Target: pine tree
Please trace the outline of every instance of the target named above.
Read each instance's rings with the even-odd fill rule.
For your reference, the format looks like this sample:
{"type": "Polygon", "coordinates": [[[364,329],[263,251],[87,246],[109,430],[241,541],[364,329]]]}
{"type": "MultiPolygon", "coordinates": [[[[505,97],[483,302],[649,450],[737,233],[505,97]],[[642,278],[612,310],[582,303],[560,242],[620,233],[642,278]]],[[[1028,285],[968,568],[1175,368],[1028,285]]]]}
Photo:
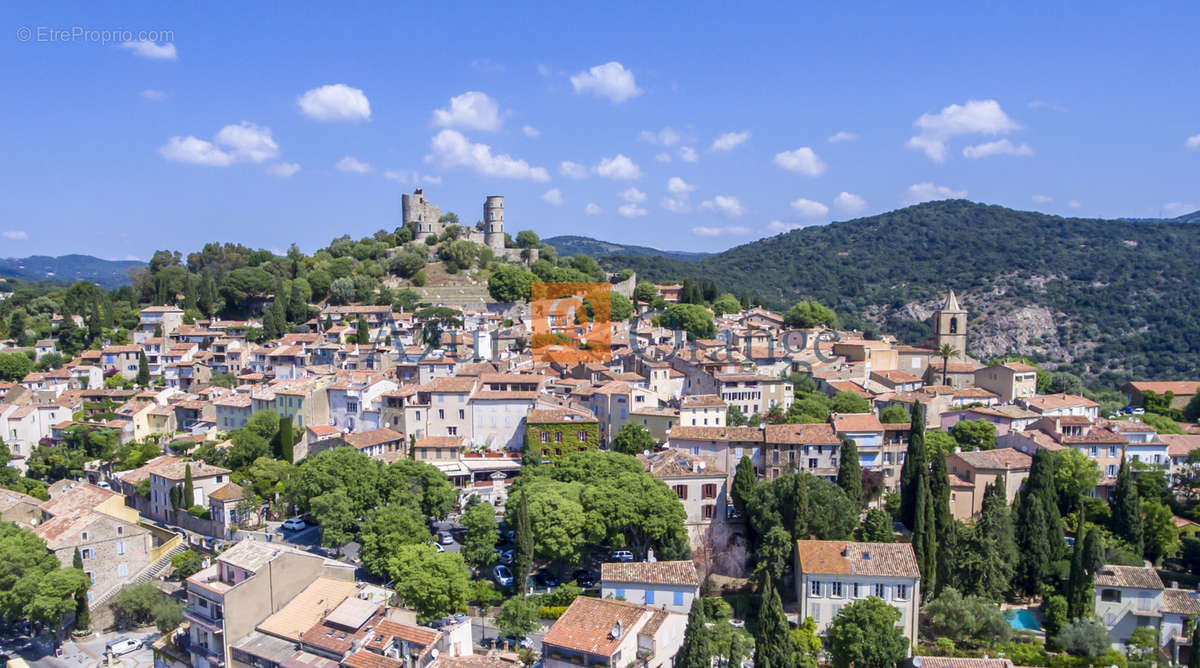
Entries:
{"type": "Polygon", "coordinates": [[[683,641],[674,659],[674,668],[711,668],[713,651],[710,642],[702,598],[698,597],[693,600],[689,614],[687,625],[683,641]]]}
{"type": "Polygon", "coordinates": [[[136,380],[137,384],[141,387],[147,387],[150,382],[150,372],[148,359],[144,351],[139,351],[139,365],[136,380]]]}
{"type": "Polygon", "coordinates": [[[910,438],[901,472],[901,506],[900,510],[901,522],[912,531],[916,520],[915,505],[917,486],[912,483],[919,472],[926,468],[926,454],[924,428],[925,424],[925,413],[924,406],[918,402],[914,402],[911,420],[910,438]]]}
{"type": "Polygon", "coordinates": [[[195,504],[193,476],[190,463],[185,466],[185,474],[183,488],[183,499],[181,504],[185,510],[195,504]]]}
{"type": "MultiPolygon", "coordinates": [[[[85,586],[75,592],[75,599],[76,607],[75,630],[85,631],[90,629],[90,615],[87,596],[88,588],[85,586]]],[[[81,555],[78,548],[75,548],[73,558],[73,568],[83,571],[83,565],[81,555]]]]}
{"type": "Polygon", "coordinates": [[[760,595],[761,603],[757,630],[754,636],[755,643],[754,664],[756,668],[792,668],[793,658],[788,630],[788,623],[782,607],[781,599],[772,582],[772,578],[764,572],[761,577],[760,595]]]}
{"type": "Polygon", "coordinates": [[[953,556],[956,552],[958,532],[957,521],[953,518],[950,508],[950,484],[945,456],[938,455],[933,458],[930,476],[930,496],[932,500],[936,526],[934,534],[936,546],[936,588],[932,591],[935,595],[951,584],[952,574],[956,571],[953,556]]]}
{"type": "Polygon", "coordinates": [[[1140,500],[1128,461],[1123,450],[1122,458],[1115,485],[1109,502],[1111,510],[1113,534],[1131,544],[1138,557],[1142,556],[1144,547],[1143,532],[1143,521],[1140,500]]]}
{"type": "Polygon", "coordinates": [[[291,416],[281,415],[277,437],[279,441],[279,453],[282,460],[290,463],[294,463],[294,447],[293,424],[291,416]]]}
{"type": "Polygon", "coordinates": [[[513,563],[513,569],[514,581],[520,592],[524,594],[527,580],[534,555],[534,543],[528,506],[527,493],[522,492],[518,501],[515,531],[515,547],[513,563]]]}
{"type": "Polygon", "coordinates": [[[845,437],[843,442],[837,477],[837,484],[845,492],[847,497],[860,509],[863,504],[862,471],[860,465],[856,441],[845,437]]]}

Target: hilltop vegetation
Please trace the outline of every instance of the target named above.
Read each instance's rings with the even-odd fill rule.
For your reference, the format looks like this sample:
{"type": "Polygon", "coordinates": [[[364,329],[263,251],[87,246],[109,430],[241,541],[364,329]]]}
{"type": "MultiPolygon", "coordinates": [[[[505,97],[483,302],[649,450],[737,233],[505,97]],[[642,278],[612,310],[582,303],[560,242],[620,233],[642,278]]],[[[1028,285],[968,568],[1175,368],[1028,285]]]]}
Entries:
{"type": "Polygon", "coordinates": [[[1200,366],[1200,238],[1200,226],[1177,221],[1138,221],[1065,218],[955,200],[924,204],[866,218],[797,230],[740,246],[691,264],[658,257],[608,256],[599,259],[606,269],[630,267],[642,278],[658,282],[709,279],[721,290],[754,298],[781,310],[808,298],[834,307],[846,325],[895,334],[912,344],[930,333],[927,316],[948,290],[954,288],[971,314],[971,353],[987,358],[1016,352],[1070,371],[1114,382],[1130,377],[1191,378],[1200,366]]]}
{"type": "Polygon", "coordinates": [[[622,255],[634,257],[665,257],[684,262],[697,262],[712,255],[712,253],[679,251],[666,251],[643,246],[614,243],[581,236],[563,235],[544,239],[545,243],[551,246],[561,255],[571,255],[582,254],[594,257],[609,255],[622,255]]]}
{"type": "Polygon", "coordinates": [[[91,281],[109,290],[129,283],[128,273],[131,268],[144,266],[144,262],[107,260],[86,255],[71,254],[58,257],[34,256],[23,258],[0,258],[0,277],[7,277],[29,281],[54,280],[69,282],[80,280],[91,281]]]}

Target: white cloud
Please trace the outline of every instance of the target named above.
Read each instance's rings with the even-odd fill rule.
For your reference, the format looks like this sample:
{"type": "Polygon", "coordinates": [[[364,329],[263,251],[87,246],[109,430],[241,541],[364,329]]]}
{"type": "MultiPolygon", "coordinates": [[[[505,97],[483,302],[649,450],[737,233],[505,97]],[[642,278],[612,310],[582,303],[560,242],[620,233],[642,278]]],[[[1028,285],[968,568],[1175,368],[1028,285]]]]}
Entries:
{"type": "Polygon", "coordinates": [[[825,217],[829,212],[829,207],[819,202],[804,198],[798,198],[789,204],[801,217],[811,219],[816,219],[825,217]]]}
{"type": "Polygon", "coordinates": [[[653,145],[672,146],[678,143],[682,138],[679,132],[670,127],[665,127],[657,132],[647,130],[643,131],[639,134],[639,140],[653,145]]]}
{"type": "Polygon", "coordinates": [[[272,165],[267,168],[268,173],[281,178],[289,178],[301,170],[301,166],[296,163],[288,163],[277,163],[272,165]]]}
{"type": "Polygon", "coordinates": [[[383,175],[385,179],[404,184],[415,184],[418,179],[418,175],[416,171],[396,170],[385,170],[383,175]]]}
{"type": "Polygon", "coordinates": [[[840,131],[827,138],[828,143],[836,143],[854,141],[859,140],[859,135],[855,133],[847,131],[840,131]]]}
{"type": "Polygon", "coordinates": [[[668,163],[672,161],[672,156],[668,153],[662,152],[655,155],[655,160],[662,163],[668,163]]]}
{"type": "Polygon", "coordinates": [[[436,109],[433,113],[433,123],[436,127],[459,128],[482,131],[495,131],[501,126],[502,122],[498,103],[486,94],[478,91],[469,91],[451,98],[448,107],[436,109]]]}
{"type": "Polygon", "coordinates": [[[247,121],[243,121],[237,125],[227,125],[220,130],[215,137],[216,143],[231,149],[235,160],[245,160],[256,163],[260,163],[278,156],[279,146],[273,139],[269,128],[258,126],[247,121]]]}
{"type": "Polygon", "coordinates": [[[692,163],[698,162],[699,158],[697,151],[691,147],[684,146],[679,149],[680,158],[683,162],[692,163]]]}
{"type": "Polygon", "coordinates": [[[727,217],[739,217],[745,214],[745,209],[736,196],[730,196],[716,195],[713,199],[702,202],[700,206],[704,209],[715,211],[727,217]]]}
{"type": "Polygon", "coordinates": [[[551,180],[548,171],[542,167],[532,167],[526,161],[513,158],[505,154],[493,155],[489,145],[478,143],[472,143],[460,133],[454,130],[444,129],[431,139],[432,153],[426,156],[426,161],[436,163],[448,168],[461,167],[470,169],[481,175],[492,177],[545,182],[551,180]]]}
{"type": "Polygon", "coordinates": [[[527,137],[532,138],[536,138],[541,135],[541,131],[534,127],[529,125],[524,125],[522,129],[523,134],[527,137]]]}
{"type": "Polygon", "coordinates": [[[796,149],[779,153],[774,158],[774,163],[783,168],[790,171],[802,173],[812,177],[818,177],[826,171],[827,166],[810,147],[801,147],[796,149]]]}
{"type": "Polygon", "coordinates": [[[1195,150],[1200,150],[1200,134],[1197,134],[1190,137],[1185,141],[1185,145],[1188,149],[1195,150]]]}
{"type": "Polygon", "coordinates": [[[691,209],[691,205],[686,196],[673,197],[669,196],[663,198],[660,203],[663,209],[673,213],[688,213],[691,209]]]}
{"type": "Polygon", "coordinates": [[[1027,156],[1032,156],[1034,152],[1029,145],[1024,143],[1017,145],[1006,139],[975,145],[963,148],[963,156],[972,159],[976,159],[998,155],[1027,156]]]}
{"type": "Polygon", "coordinates": [[[371,114],[369,101],[362,90],[339,83],[311,89],[299,97],[297,102],[303,114],[311,118],[322,121],[354,121],[369,120],[371,114]]]}
{"type": "Polygon", "coordinates": [[[421,178],[423,182],[431,185],[440,185],[443,181],[442,176],[425,175],[421,178]]]}
{"type": "Polygon", "coordinates": [[[144,99],[152,101],[160,101],[166,98],[166,93],[162,91],[153,89],[148,89],[141,91],[140,96],[144,99]]]}
{"type": "Polygon", "coordinates": [[[626,202],[633,203],[637,203],[644,202],[647,198],[646,194],[635,187],[631,187],[626,190],[619,193],[618,197],[626,202]]]}
{"type": "Polygon", "coordinates": [[[617,180],[634,180],[639,179],[642,175],[639,167],[629,158],[622,154],[618,154],[612,158],[603,158],[598,164],[595,169],[596,174],[602,177],[617,180]]]}
{"type": "Polygon", "coordinates": [[[865,210],[867,206],[865,199],[858,195],[843,191],[839,195],[835,197],[833,203],[842,212],[853,215],[861,212],[865,210]]]}
{"type": "Polygon", "coordinates": [[[590,170],[584,165],[570,161],[564,161],[560,163],[559,172],[562,176],[574,179],[584,179],[589,176],[590,170]]]}
{"type": "Polygon", "coordinates": [[[905,147],[922,150],[934,162],[944,162],[946,155],[946,144],[952,137],[967,134],[1003,134],[1021,127],[1005,113],[998,102],[994,100],[969,100],[963,105],[953,104],[945,107],[937,114],[924,113],[913,123],[922,133],[909,139],[905,147]]]}
{"type": "Polygon", "coordinates": [[[1032,202],[1039,204],[1047,204],[1053,202],[1053,198],[1049,196],[1039,194],[1032,196],[1032,202]]]}
{"type": "Polygon", "coordinates": [[[948,187],[936,185],[930,182],[923,182],[909,186],[905,203],[911,205],[929,201],[962,198],[967,195],[967,190],[954,190],[948,187]]]}
{"type": "Polygon", "coordinates": [[[767,229],[772,232],[779,233],[787,232],[798,228],[805,227],[805,224],[788,222],[777,220],[773,220],[767,225],[767,229]]]}
{"type": "Polygon", "coordinates": [[[1067,202],[1068,207],[1073,208],[1082,208],[1082,202],[1078,200],[1071,200],[1067,202]]]}
{"type": "Polygon", "coordinates": [[[635,78],[632,71],[625,69],[621,63],[614,61],[600,65],[593,66],[589,70],[572,75],[569,80],[577,93],[590,93],[599,97],[605,98],[615,103],[620,103],[640,95],[644,92],[636,86],[635,78]]]}
{"type": "Polygon", "coordinates": [[[644,208],[632,203],[628,203],[618,207],[618,214],[627,218],[639,217],[647,215],[648,211],[644,208]]]}
{"type": "Polygon", "coordinates": [[[1068,111],[1063,105],[1038,99],[1028,102],[1028,108],[1035,110],[1046,109],[1062,113],[1068,111]]]}
{"type": "Polygon", "coordinates": [[[560,206],[564,203],[564,199],[559,189],[555,188],[547,191],[541,197],[542,200],[554,206],[560,206]]]}
{"type": "Polygon", "coordinates": [[[1168,202],[1163,205],[1163,211],[1167,216],[1174,217],[1193,212],[1200,208],[1196,204],[1181,202],[1168,202]]]}
{"type": "Polygon", "coordinates": [[[727,226],[723,227],[705,226],[695,226],[690,231],[696,235],[706,237],[717,237],[727,235],[744,235],[752,232],[749,228],[742,226],[727,226]]]}
{"type": "Polygon", "coordinates": [[[224,151],[215,144],[190,135],[186,137],[174,136],[169,138],[167,144],[159,148],[159,152],[162,157],[169,161],[205,166],[222,167],[233,164],[234,160],[233,155],[224,151]]]}
{"type": "Polygon", "coordinates": [[[668,181],[667,190],[673,194],[680,195],[684,195],[695,190],[697,188],[693,185],[689,184],[680,177],[671,177],[668,181]]]}
{"type": "Polygon", "coordinates": [[[588,215],[598,215],[603,213],[603,209],[595,203],[588,203],[585,208],[585,213],[588,215]]]}
{"type": "Polygon", "coordinates": [[[142,40],[140,41],[127,41],[120,44],[120,47],[132,51],[134,54],[144,58],[163,60],[177,60],[177,55],[176,48],[173,43],[167,42],[161,45],[149,40],[142,40]]]}
{"type": "Polygon", "coordinates": [[[371,166],[367,163],[358,160],[351,156],[345,156],[335,164],[336,169],[343,172],[352,173],[367,173],[371,171],[371,166]]]}
{"type": "Polygon", "coordinates": [[[0,235],[9,240],[20,241],[28,239],[28,233],[22,230],[6,230],[0,235]]]}
{"type": "Polygon", "coordinates": [[[739,132],[729,132],[721,134],[712,144],[711,150],[718,151],[728,151],[732,150],[746,141],[751,137],[751,131],[741,131],[739,132]]]}

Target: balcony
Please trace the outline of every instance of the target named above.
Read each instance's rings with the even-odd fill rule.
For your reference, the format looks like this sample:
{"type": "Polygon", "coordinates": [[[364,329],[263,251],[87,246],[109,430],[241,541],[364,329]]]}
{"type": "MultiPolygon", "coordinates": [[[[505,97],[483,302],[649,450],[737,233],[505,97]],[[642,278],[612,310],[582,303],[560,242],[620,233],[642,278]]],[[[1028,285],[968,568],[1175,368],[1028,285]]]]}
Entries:
{"type": "Polygon", "coordinates": [[[197,586],[217,594],[222,595],[231,589],[232,585],[225,583],[220,576],[220,568],[219,564],[215,563],[208,567],[194,574],[187,579],[188,587],[197,586]]]}

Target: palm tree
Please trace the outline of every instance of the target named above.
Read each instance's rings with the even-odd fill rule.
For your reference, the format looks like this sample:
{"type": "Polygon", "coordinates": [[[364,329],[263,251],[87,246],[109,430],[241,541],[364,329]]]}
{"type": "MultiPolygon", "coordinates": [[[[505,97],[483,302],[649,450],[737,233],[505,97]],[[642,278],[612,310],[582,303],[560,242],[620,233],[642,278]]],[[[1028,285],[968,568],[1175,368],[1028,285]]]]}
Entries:
{"type": "Polygon", "coordinates": [[[951,345],[947,343],[940,346],[933,355],[943,359],[943,385],[947,385],[948,371],[948,364],[951,358],[958,356],[961,353],[951,345]]]}

